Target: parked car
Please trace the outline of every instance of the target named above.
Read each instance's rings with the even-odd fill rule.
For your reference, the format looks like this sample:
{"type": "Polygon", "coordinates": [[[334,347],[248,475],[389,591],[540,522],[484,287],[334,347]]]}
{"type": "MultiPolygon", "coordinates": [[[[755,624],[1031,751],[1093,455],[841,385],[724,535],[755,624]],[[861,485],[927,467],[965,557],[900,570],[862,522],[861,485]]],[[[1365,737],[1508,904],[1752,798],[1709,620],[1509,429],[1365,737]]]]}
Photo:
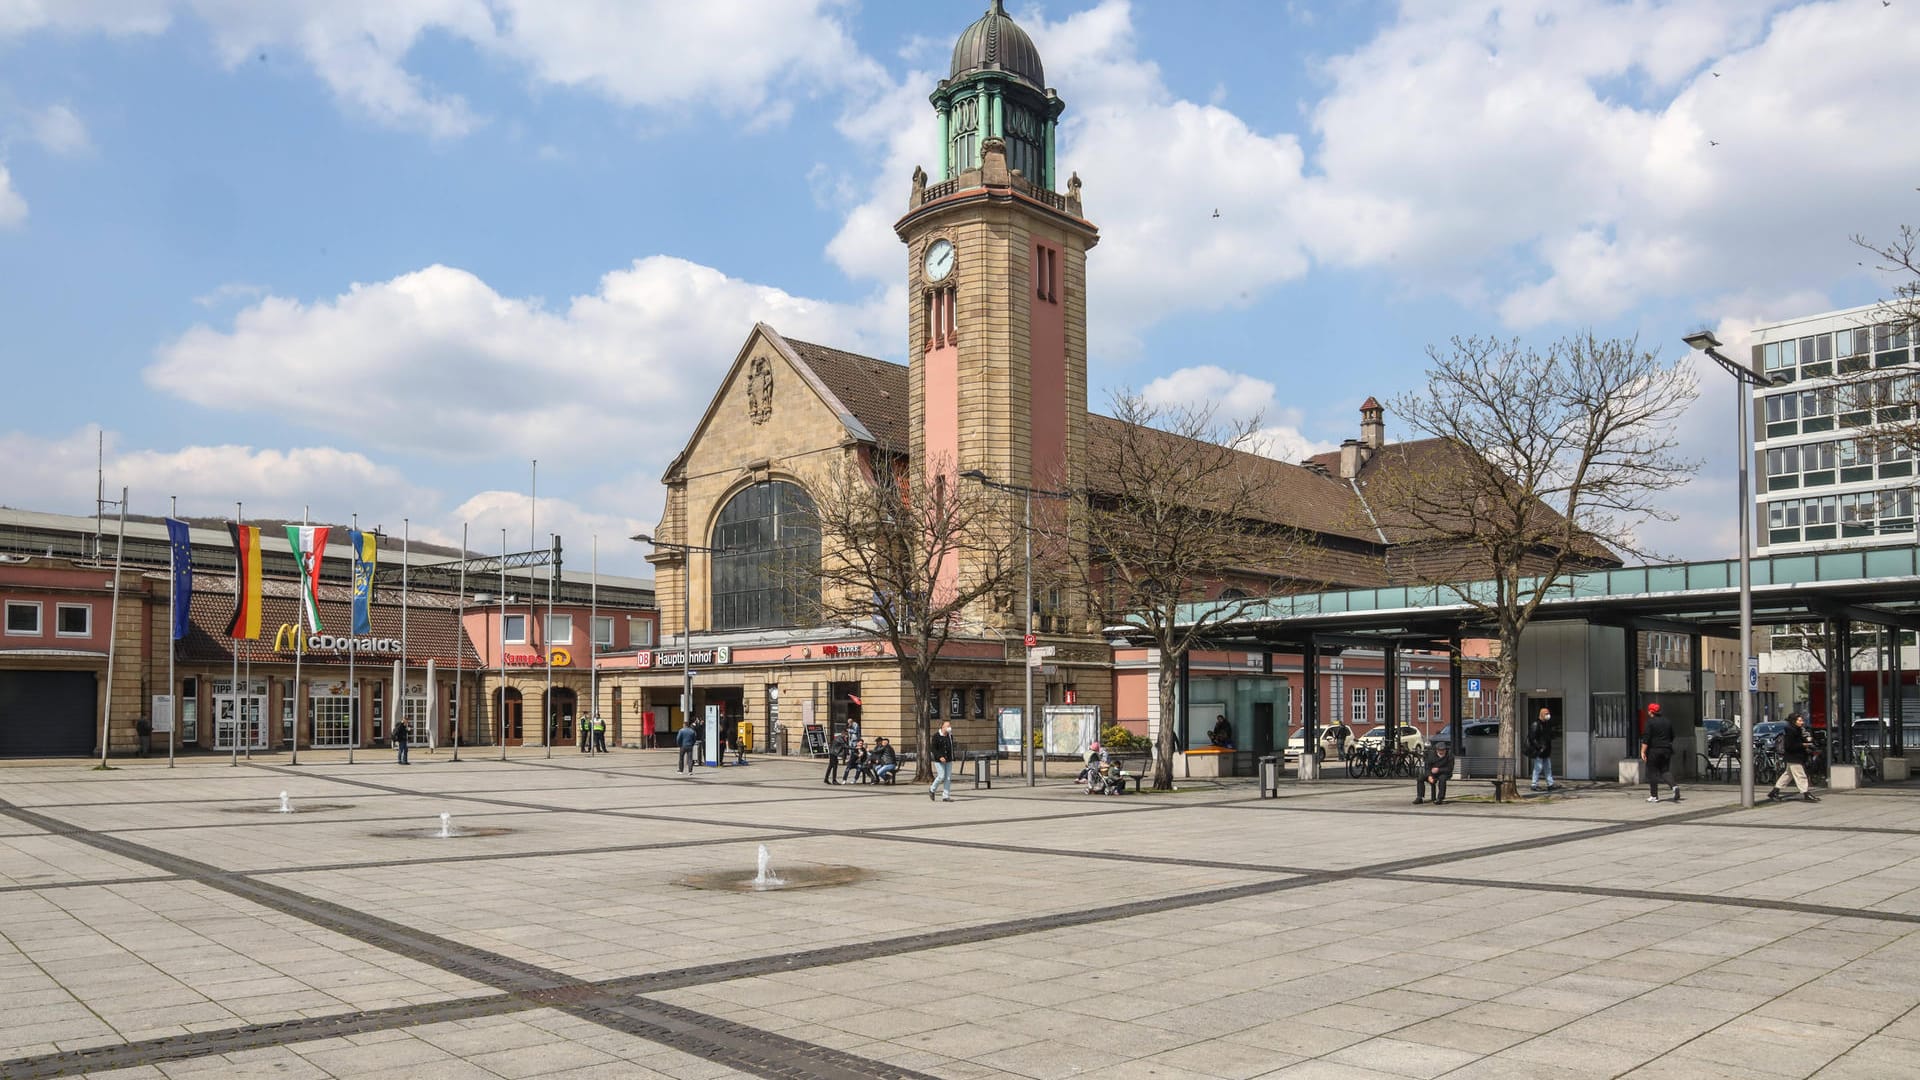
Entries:
{"type": "Polygon", "coordinates": [[[1283,757],[1286,762],[1293,763],[1298,761],[1304,749],[1304,728],[1297,727],[1293,729],[1285,745],[1283,752],[1283,757]]]}
{"type": "MultiPolygon", "coordinates": [[[[1465,746],[1473,747],[1482,740],[1489,744],[1498,737],[1501,726],[1499,720],[1479,719],[1469,719],[1463,723],[1462,730],[1465,746]]],[[[1432,742],[1439,743],[1452,741],[1453,725],[1449,723],[1433,736],[1432,742]]]]}
{"type": "MultiPolygon", "coordinates": [[[[1427,741],[1424,736],[1415,726],[1403,724],[1399,726],[1399,743],[1403,748],[1420,751],[1424,750],[1427,741]]],[[[1379,725],[1358,738],[1357,743],[1374,747],[1379,747],[1384,743],[1386,728],[1379,725]]]]}
{"type": "Polygon", "coordinates": [[[1734,721],[1722,718],[1705,718],[1700,721],[1700,726],[1707,734],[1707,754],[1715,758],[1728,749],[1737,749],[1740,730],[1734,721]]]}
{"type": "MultiPolygon", "coordinates": [[[[1878,717],[1856,718],[1852,723],[1851,734],[1852,745],[1869,747],[1885,752],[1889,747],[1888,739],[1889,721],[1878,717]]],[[[1903,746],[1908,749],[1920,749],[1920,721],[1903,719],[1903,746]]]]}
{"type": "Polygon", "coordinates": [[[1767,721],[1759,724],[1755,727],[1753,736],[1754,744],[1757,748],[1771,750],[1776,744],[1780,734],[1789,725],[1784,721],[1767,721]]]}

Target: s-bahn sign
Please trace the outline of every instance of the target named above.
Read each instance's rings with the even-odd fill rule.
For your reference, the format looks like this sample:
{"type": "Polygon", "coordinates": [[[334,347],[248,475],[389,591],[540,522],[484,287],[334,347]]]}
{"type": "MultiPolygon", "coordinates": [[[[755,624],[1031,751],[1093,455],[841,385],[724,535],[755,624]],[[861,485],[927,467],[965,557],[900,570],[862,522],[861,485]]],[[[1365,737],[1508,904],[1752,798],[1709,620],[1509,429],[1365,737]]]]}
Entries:
{"type": "Polygon", "coordinates": [[[344,655],[349,653],[399,655],[404,648],[400,639],[368,636],[360,637],[323,634],[313,634],[302,636],[298,628],[292,624],[280,624],[273,640],[273,651],[283,653],[331,654],[344,655]]]}

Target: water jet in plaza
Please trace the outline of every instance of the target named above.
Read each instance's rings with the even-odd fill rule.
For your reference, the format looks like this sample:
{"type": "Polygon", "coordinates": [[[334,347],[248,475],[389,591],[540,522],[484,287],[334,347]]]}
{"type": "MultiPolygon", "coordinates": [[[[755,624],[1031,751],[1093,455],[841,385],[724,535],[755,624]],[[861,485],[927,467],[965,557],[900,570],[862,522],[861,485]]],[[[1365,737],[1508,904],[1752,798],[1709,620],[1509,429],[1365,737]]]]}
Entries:
{"type": "Polygon", "coordinates": [[[511,828],[487,826],[454,826],[451,813],[443,812],[438,815],[438,825],[421,828],[389,830],[373,833],[374,837],[387,838],[446,840],[501,836],[515,832],[511,828]]]}
{"type": "Polygon", "coordinates": [[[758,846],[755,871],[718,871],[691,875],[677,880],[678,885],[705,890],[743,892],[762,892],[847,885],[866,879],[873,875],[863,868],[840,865],[807,865],[791,867],[781,874],[773,872],[769,849],[763,844],[758,846]]]}
{"type": "Polygon", "coordinates": [[[288,792],[283,791],[279,793],[279,806],[276,812],[285,814],[289,814],[294,812],[293,808],[291,804],[288,792]]]}

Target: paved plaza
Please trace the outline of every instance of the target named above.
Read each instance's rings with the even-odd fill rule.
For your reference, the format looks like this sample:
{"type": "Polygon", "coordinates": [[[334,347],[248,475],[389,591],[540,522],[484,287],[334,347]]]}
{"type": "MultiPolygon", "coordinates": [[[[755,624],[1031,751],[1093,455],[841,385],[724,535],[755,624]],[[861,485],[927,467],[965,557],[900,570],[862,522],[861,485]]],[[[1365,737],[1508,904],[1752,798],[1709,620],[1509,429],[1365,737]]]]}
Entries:
{"type": "Polygon", "coordinates": [[[936,804],[920,788],[823,787],[815,763],[775,759],[679,779],[669,751],[596,756],[518,748],[510,761],[419,752],[405,769],[382,756],[226,759],[132,762],[104,774],[73,762],[0,767],[0,1077],[793,1077],[1493,1078],[1915,1076],[1920,1053],[1920,792],[1888,788],[1741,811],[1730,788],[1693,788],[1679,805],[1603,785],[1513,807],[1459,798],[1487,788],[1457,784],[1447,806],[1412,806],[1410,784],[1332,780],[1261,800],[1248,782],[1199,783],[1177,793],[1095,799],[1057,779],[1030,790],[1013,777],[936,804]],[[690,888],[693,875],[751,875],[763,843],[777,875],[855,867],[849,884],[764,891],[690,888]],[[270,813],[286,790],[297,813],[270,813]]]}

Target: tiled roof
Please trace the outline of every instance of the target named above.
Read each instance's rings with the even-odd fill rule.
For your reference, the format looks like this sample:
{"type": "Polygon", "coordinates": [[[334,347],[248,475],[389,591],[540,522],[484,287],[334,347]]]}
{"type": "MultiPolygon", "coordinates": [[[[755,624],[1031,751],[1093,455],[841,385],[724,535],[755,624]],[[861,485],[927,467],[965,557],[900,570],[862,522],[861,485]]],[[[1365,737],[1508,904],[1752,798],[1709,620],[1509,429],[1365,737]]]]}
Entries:
{"type": "MultiPolygon", "coordinates": [[[[451,669],[457,658],[468,668],[480,667],[481,659],[466,638],[451,596],[416,591],[410,595],[406,621],[407,660],[416,667],[432,659],[451,669]]],[[[230,663],[233,657],[225,631],[233,609],[233,578],[197,575],[190,608],[189,636],[181,642],[180,659],[190,662],[230,663]]],[[[298,585],[287,581],[263,581],[262,638],[235,641],[241,662],[292,663],[292,655],[273,651],[274,636],[281,623],[295,623],[298,606],[298,585]]],[[[351,628],[351,589],[322,585],[319,606],[325,634],[344,634],[351,628]]],[[[374,636],[401,639],[402,617],[397,592],[380,589],[370,612],[374,636]]],[[[346,656],[308,654],[306,664],[346,664],[346,656]]],[[[391,664],[398,657],[389,653],[359,657],[360,665],[391,664]]]]}
{"type": "Polygon", "coordinates": [[[904,453],[911,448],[908,367],[782,336],[794,351],[815,373],[823,384],[854,414],[882,446],[904,453]]]}

